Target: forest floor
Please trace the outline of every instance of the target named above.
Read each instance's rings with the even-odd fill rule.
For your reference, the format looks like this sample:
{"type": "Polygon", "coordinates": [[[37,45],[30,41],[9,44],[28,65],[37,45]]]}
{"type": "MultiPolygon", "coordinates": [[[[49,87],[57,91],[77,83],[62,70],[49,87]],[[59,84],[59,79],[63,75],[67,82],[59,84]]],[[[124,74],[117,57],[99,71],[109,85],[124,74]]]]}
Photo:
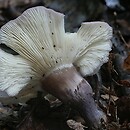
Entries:
{"type": "MultiPolygon", "coordinates": [[[[113,27],[113,37],[112,41],[113,45],[112,50],[110,54],[108,63],[104,64],[101,69],[99,73],[93,76],[89,77],[85,77],[89,82],[93,88],[93,90],[95,93],[95,99],[99,105],[106,114],[108,118],[108,122],[103,126],[102,130],[130,130],[130,1],[128,0],[123,1],[123,0],[117,1],[117,3],[109,3],[108,0],[104,1],[105,0],[0,0],[0,27],[9,21],[19,16],[22,12],[28,8],[36,6],[43,6],[51,8],[57,11],[65,14],[65,27],[67,32],[73,32],[77,30],[80,26],[83,21],[104,21],[113,27]]],[[[3,107],[1,104],[0,115],[0,130],[86,130],[88,129],[85,122],[76,110],[72,109],[68,106],[63,104],[58,100],[48,102],[41,97],[41,99],[37,98],[30,101],[24,106],[20,104],[18,105],[13,104],[3,107]]],[[[1,48],[6,49],[6,47],[0,45],[1,48]]]]}

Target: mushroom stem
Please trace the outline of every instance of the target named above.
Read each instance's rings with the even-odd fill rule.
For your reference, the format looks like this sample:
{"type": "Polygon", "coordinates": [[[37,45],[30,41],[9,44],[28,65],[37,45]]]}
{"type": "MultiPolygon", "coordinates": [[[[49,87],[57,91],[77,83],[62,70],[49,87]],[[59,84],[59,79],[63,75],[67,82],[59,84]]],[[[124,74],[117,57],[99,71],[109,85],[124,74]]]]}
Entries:
{"type": "Polygon", "coordinates": [[[54,71],[46,77],[44,78],[42,82],[43,84],[43,89],[48,92],[50,93],[65,103],[76,109],[80,112],[81,116],[83,117],[90,127],[99,128],[101,124],[101,119],[104,119],[106,122],[106,117],[104,113],[102,111],[98,110],[97,106],[93,98],[93,94],[92,89],[88,82],[79,74],[74,66],[66,68],[58,69],[54,71]]]}

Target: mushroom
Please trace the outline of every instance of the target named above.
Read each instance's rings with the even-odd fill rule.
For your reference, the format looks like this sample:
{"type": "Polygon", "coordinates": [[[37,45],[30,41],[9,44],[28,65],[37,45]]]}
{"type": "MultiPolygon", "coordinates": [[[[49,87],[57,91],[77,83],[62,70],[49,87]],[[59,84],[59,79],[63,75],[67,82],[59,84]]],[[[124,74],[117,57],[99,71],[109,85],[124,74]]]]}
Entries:
{"type": "Polygon", "coordinates": [[[1,44],[4,44],[19,54],[20,55],[13,55],[6,52],[0,49],[0,101],[8,103],[25,102],[29,99],[36,96],[37,91],[42,91],[46,94],[49,93],[61,100],[63,102],[78,110],[83,117],[87,122],[90,127],[100,128],[101,120],[103,118],[106,122],[106,117],[104,113],[100,110],[98,108],[93,98],[93,92],[91,87],[87,81],[82,77],[96,74],[102,65],[104,63],[108,61],[108,56],[111,49],[112,28],[108,24],[104,22],[84,22],[76,33],[69,33],[65,32],[64,27],[64,15],[47,8],[40,6],[28,9],[20,16],[14,20],[9,21],[8,23],[1,27],[0,34],[0,38],[1,44]]]}

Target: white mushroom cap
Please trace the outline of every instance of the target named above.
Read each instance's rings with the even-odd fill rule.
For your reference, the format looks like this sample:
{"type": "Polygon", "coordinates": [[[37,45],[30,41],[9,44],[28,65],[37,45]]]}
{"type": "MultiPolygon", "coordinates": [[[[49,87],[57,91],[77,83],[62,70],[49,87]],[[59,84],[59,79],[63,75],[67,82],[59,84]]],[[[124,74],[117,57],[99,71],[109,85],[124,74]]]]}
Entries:
{"type": "Polygon", "coordinates": [[[50,9],[44,8],[46,7],[35,7],[27,10],[20,16],[14,20],[10,21],[2,27],[1,26],[0,39],[1,43],[9,47],[15,51],[19,54],[18,56],[7,53],[0,49],[0,91],[5,91],[9,96],[22,95],[19,93],[23,93],[23,90],[28,90],[33,87],[32,91],[27,94],[34,93],[36,96],[36,90],[40,89],[36,87],[40,85],[41,79],[50,73],[54,70],[60,69],[64,67],[69,67],[73,65],[77,67],[83,76],[88,75],[92,75],[96,73],[100,68],[103,63],[107,62],[109,53],[111,49],[111,42],[110,40],[112,36],[112,29],[107,23],[103,22],[88,22],[82,24],[79,30],[75,33],[65,33],[64,28],[64,15],[56,12],[50,9]]]}
{"type": "Polygon", "coordinates": [[[96,74],[98,70],[99,70],[102,65],[108,61],[109,52],[111,49],[112,44],[110,40],[111,40],[112,36],[112,29],[107,23],[103,22],[88,22],[84,23],[83,23],[77,33],[78,40],[79,40],[77,44],[81,43],[80,44],[81,46],[78,55],[78,57],[74,63],[75,65],[76,66],[80,68],[80,72],[83,76],[87,75],[91,75],[96,74]]]}
{"type": "MultiPolygon", "coordinates": [[[[24,59],[19,55],[13,56],[15,55],[9,54],[0,49],[0,99],[3,99],[5,103],[6,102],[6,98],[11,96],[16,96],[14,95],[18,94],[17,96],[12,98],[12,101],[9,97],[9,102],[11,101],[12,103],[15,99],[16,101],[17,97],[21,97],[20,98],[18,102],[23,101],[21,100],[27,101],[28,98],[35,97],[37,94],[36,88],[38,91],[40,85],[38,84],[41,82],[36,82],[39,80],[35,79],[35,75],[36,75],[34,71],[31,70],[33,70],[26,59],[24,59]],[[19,94],[17,93],[22,89],[23,89],[19,94]],[[30,78],[33,78],[33,80],[30,80],[30,78]]],[[[8,99],[7,100],[8,102],[8,99]]]]}

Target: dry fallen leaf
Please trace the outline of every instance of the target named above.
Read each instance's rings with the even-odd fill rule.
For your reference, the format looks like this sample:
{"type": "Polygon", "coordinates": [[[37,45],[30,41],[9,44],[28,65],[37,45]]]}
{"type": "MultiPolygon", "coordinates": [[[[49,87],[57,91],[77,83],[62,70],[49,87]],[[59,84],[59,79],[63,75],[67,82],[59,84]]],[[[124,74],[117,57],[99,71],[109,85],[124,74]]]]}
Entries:
{"type": "Polygon", "coordinates": [[[88,128],[80,123],[82,122],[77,122],[71,119],[69,120],[67,120],[67,124],[71,129],[78,130],[84,130],[84,128],[88,128]]]}
{"type": "MultiPolygon", "coordinates": [[[[108,98],[110,98],[108,94],[104,94],[106,95],[101,95],[102,98],[108,100],[110,99],[108,98]]],[[[116,96],[112,96],[111,94],[111,98],[114,102],[115,101],[119,98],[116,96]]]]}

